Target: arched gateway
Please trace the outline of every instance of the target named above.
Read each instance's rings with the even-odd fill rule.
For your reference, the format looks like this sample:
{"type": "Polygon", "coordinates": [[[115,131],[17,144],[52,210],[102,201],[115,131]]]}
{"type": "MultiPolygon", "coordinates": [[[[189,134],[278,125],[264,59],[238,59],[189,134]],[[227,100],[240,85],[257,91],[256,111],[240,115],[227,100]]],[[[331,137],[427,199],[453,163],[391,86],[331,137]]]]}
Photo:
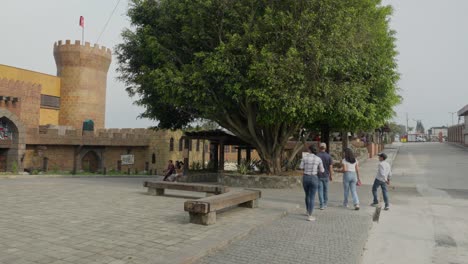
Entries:
{"type": "Polygon", "coordinates": [[[6,109],[0,109],[0,172],[12,171],[16,170],[20,172],[23,171],[23,160],[25,152],[26,147],[25,140],[25,127],[17,116],[6,109]]]}

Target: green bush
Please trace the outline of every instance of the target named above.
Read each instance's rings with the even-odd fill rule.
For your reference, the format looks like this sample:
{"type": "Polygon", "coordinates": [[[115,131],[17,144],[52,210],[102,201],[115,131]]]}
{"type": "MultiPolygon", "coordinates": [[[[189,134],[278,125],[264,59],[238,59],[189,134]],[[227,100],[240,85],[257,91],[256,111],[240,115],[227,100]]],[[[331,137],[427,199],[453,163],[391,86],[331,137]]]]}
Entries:
{"type": "Polygon", "coordinates": [[[244,175],[254,171],[256,163],[255,165],[256,160],[250,160],[242,159],[239,165],[237,165],[237,170],[239,173],[244,175]]]}
{"type": "Polygon", "coordinates": [[[202,168],[202,166],[200,162],[198,160],[196,163],[194,160],[190,166],[190,169],[193,170],[201,170],[202,168]]]}
{"type": "Polygon", "coordinates": [[[12,170],[13,174],[18,174],[18,165],[16,161],[14,161],[12,165],[12,170]]]}
{"type": "Polygon", "coordinates": [[[207,169],[210,170],[215,170],[215,165],[213,161],[211,160],[210,160],[207,165],[207,169]]]}

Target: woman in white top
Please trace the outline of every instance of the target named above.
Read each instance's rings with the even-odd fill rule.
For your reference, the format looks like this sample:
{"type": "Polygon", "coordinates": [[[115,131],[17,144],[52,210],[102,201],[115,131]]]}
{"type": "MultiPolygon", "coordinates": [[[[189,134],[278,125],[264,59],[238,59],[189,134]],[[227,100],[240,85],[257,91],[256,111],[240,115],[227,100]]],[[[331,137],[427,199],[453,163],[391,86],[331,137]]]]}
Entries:
{"type": "Polygon", "coordinates": [[[350,148],[346,148],[344,152],[344,157],[345,157],[342,161],[342,172],[344,173],[343,177],[344,199],[343,205],[348,208],[348,200],[349,192],[351,189],[351,194],[355,210],[359,210],[359,199],[356,190],[356,183],[360,180],[359,173],[359,166],[358,162],[355,157],[353,152],[350,148]]]}

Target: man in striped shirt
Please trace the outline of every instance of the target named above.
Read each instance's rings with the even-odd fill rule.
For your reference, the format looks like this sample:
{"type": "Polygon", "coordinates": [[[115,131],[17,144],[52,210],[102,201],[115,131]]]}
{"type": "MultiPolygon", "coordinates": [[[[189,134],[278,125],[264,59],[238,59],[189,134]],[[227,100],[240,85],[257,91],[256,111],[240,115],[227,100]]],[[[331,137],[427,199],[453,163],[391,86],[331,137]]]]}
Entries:
{"type": "Polygon", "coordinates": [[[309,148],[309,153],[304,154],[299,168],[304,170],[303,177],[303,186],[305,193],[305,200],[308,217],[307,221],[313,221],[316,219],[312,215],[315,199],[315,195],[317,191],[318,187],[318,170],[322,173],[324,172],[323,162],[317,155],[317,149],[315,145],[311,145],[309,148]]]}

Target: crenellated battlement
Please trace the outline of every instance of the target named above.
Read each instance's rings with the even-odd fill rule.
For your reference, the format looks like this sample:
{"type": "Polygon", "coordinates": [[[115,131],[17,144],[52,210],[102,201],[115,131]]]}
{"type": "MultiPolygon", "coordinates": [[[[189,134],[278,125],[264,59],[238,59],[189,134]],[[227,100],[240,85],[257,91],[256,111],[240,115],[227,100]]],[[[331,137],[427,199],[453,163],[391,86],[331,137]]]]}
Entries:
{"type": "Polygon", "coordinates": [[[17,80],[5,78],[0,78],[0,87],[12,89],[17,89],[18,87],[22,87],[26,89],[38,89],[40,92],[41,88],[41,84],[24,81],[17,80]]]}
{"type": "Polygon", "coordinates": [[[152,131],[145,129],[99,129],[96,131],[83,131],[80,129],[73,129],[72,127],[64,126],[41,126],[37,128],[30,128],[27,132],[27,144],[56,145],[90,145],[113,146],[148,146],[152,131]]]}
{"type": "Polygon", "coordinates": [[[86,42],[82,45],[80,40],[74,40],[76,41],[72,44],[71,40],[65,40],[65,42],[62,41],[62,40],[58,40],[60,41],[54,43],[54,54],[55,52],[66,51],[75,51],[95,53],[96,54],[105,56],[111,58],[112,53],[110,49],[104,46],[100,46],[97,44],[93,44],[95,45],[91,46],[90,42],[86,42]]]}

